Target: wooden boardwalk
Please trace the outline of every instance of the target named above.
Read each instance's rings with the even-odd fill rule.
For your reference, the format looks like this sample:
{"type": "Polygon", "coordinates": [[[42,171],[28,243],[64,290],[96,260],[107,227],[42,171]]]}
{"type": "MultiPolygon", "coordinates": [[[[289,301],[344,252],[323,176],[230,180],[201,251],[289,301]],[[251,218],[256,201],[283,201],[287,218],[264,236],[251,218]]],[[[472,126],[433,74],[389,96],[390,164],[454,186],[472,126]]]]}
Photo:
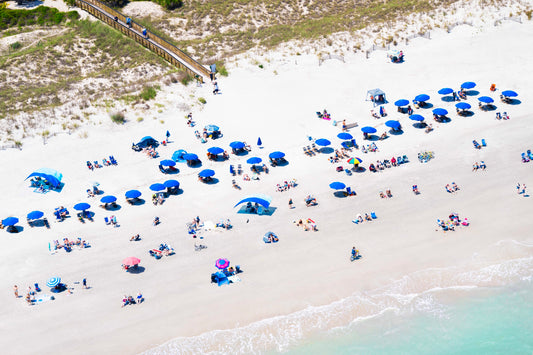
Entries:
{"type": "Polygon", "coordinates": [[[183,69],[198,80],[202,82],[209,78],[210,71],[178,48],[148,30],[145,37],[143,34],[143,27],[132,20],[130,26],[126,23],[127,17],[115,10],[97,0],[75,0],[77,6],[119,31],[136,41],[165,59],[172,64],[183,69]]]}

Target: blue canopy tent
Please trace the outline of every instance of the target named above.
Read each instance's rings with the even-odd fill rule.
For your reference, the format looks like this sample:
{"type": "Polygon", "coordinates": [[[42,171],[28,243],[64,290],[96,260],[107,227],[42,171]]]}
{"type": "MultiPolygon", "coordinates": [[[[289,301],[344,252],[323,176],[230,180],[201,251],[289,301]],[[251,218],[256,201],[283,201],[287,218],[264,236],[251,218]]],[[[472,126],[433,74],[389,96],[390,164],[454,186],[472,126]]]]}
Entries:
{"type": "Polygon", "coordinates": [[[211,147],[206,150],[211,154],[216,155],[221,154],[225,151],[221,148],[217,147],[211,147]]]}
{"type": "Polygon", "coordinates": [[[219,131],[219,127],[215,125],[209,125],[205,126],[205,128],[208,134],[213,134],[211,133],[215,132],[219,131]]]}
{"type": "Polygon", "coordinates": [[[519,95],[514,91],[510,90],[506,90],[501,92],[501,95],[505,97],[516,97],[519,95]]]}
{"type": "Polygon", "coordinates": [[[143,148],[150,146],[154,146],[157,147],[159,142],[150,136],[146,136],[142,138],[141,139],[136,145],[137,146],[143,148]]]}
{"type": "Polygon", "coordinates": [[[372,89],[367,91],[366,101],[372,101],[374,106],[381,104],[387,103],[385,92],[378,88],[374,89],[372,89]]]}
{"type": "Polygon", "coordinates": [[[457,108],[461,110],[467,110],[471,108],[471,105],[469,103],[465,102],[460,102],[455,105],[456,107],[457,108]]]}
{"type": "Polygon", "coordinates": [[[430,98],[430,96],[426,94],[419,94],[421,95],[417,95],[414,100],[418,102],[425,102],[429,100],[430,98]]]}
{"type": "Polygon", "coordinates": [[[461,84],[461,89],[471,89],[475,87],[477,85],[473,82],[465,82],[461,84]]]}
{"type": "Polygon", "coordinates": [[[270,196],[263,194],[254,194],[256,195],[251,195],[239,201],[234,207],[236,207],[241,204],[250,202],[251,203],[256,203],[260,205],[265,208],[269,208],[272,201],[272,199],[270,196]]]}
{"type": "Polygon", "coordinates": [[[141,196],[141,192],[137,190],[130,190],[125,193],[125,197],[129,199],[133,199],[137,198],[141,196]]]}
{"type": "Polygon", "coordinates": [[[409,101],[405,99],[399,99],[401,100],[397,100],[394,104],[394,105],[399,107],[406,106],[409,104],[409,101]]]}
{"type": "Polygon", "coordinates": [[[180,150],[175,151],[172,156],[172,160],[173,160],[176,162],[185,162],[185,159],[183,159],[183,156],[188,153],[184,150],[180,149],[180,150]]]}
{"type": "Polygon", "coordinates": [[[454,90],[450,88],[443,88],[439,90],[438,89],[438,94],[443,95],[449,95],[449,94],[453,93],[454,90]]]}
{"type": "Polygon", "coordinates": [[[328,146],[332,143],[329,140],[321,138],[322,139],[318,139],[315,141],[316,145],[322,146],[325,147],[323,146],[328,146]]]}
{"type": "Polygon", "coordinates": [[[42,178],[49,182],[53,187],[58,187],[61,183],[61,182],[63,175],[57,171],[53,169],[47,168],[40,168],[29,175],[25,180],[34,176],[42,178]]]}

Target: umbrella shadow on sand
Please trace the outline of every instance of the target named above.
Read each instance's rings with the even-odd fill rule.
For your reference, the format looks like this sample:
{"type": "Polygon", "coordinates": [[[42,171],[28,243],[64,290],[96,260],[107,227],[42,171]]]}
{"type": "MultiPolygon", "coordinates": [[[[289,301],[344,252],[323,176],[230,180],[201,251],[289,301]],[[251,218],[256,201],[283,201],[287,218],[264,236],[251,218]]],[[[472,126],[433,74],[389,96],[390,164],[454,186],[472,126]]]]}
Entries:
{"type": "Polygon", "coordinates": [[[507,104],[512,105],[517,105],[521,104],[521,101],[518,99],[509,99],[507,103],[507,104]]]}
{"type": "Polygon", "coordinates": [[[133,274],[139,274],[144,272],[145,271],[145,267],[141,266],[138,266],[134,267],[129,267],[127,271],[128,273],[133,274]]]}
{"type": "Polygon", "coordinates": [[[10,233],[19,233],[23,231],[24,229],[24,227],[20,226],[7,226],[6,229],[7,232],[10,233]]]}
{"type": "Polygon", "coordinates": [[[330,154],[334,152],[334,149],[330,147],[322,147],[321,149],[320,147],[320,152],[324,154],[330,154]]]}
{"type": "Polygon", "coordinates": [[[144,199],[140,198],[136,198],[134,199],[130,199],[126,200],[132,205],[144,205],[146,201],[144,199]]]}

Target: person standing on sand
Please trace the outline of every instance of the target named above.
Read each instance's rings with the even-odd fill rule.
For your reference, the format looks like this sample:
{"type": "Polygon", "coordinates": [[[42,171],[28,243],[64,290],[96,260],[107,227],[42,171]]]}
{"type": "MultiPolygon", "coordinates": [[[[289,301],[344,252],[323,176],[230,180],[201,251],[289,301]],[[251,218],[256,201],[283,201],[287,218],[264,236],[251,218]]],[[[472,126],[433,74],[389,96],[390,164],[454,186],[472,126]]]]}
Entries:
{"type": "Polygon", "coordinates": [[[524,183],[522,186],[522,190],[521,192],[523,195],[524,197],[526,194],[526,186],[524,183]]]}
{"type": "Polygon", "coordinates": [[[291,199],[290,197],[289,201],[288,205],[289,203],[289,208],[292,209],[294,208],[293,203],[292,197],[291,199]]]}
{"type": "Polygon", "coordinates": [[[86,278],[83,278],[82,283],[84,289],[85,289],[89,288],[87,286],[87,282],[86,278]]]}
{"type": "Polygon", "coordinates": [[[520,189],[521,185],[519,182],[517,185],[517,193],[520,194],[520,189]]]}
{"type": "Polygon", "coordinates": [[[14,285],[13,288],[15,297],[18,298],[19,298],[18,290],[18,286],[16,285],[14,285]]]}

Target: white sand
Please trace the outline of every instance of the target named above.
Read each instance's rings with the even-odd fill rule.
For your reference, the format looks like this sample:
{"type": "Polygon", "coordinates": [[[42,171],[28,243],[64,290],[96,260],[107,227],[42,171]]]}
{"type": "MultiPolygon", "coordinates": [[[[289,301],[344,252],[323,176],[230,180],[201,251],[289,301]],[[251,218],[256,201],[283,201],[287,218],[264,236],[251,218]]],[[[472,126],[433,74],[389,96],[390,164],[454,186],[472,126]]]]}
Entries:
{"type": "MultiPolygon", "coordinates": [[[[531,148],[531,113],[533,69],[528,65],[533,51],[523,44],[533,35],[532,23],[505,22],[502,26],[484,28],[458,27],[450,34],[434,32],[431,40],[417,39],[404,48],[406,62],[400,65],[387,63],[384,52],[374,52],[368,61],[359,55],[345,56],[345,64],[331,59],[319,67],[315,56],[296,56],[279,60],[271,53],[271,63],[259,59],[265,70],[241,60],[229,77],[218,80],[223,94],[213,97],[210,84],[196,90],[196,94],[208,99],[205,109],[193,114],[200,130],[205,124],[219,124],[225,136],[218,140],[201,145],[183,119],[186,113],[173,108],[139,124],[132,113],[124,126],[115,126],[101,113],[103,125],[86,128],[89,137],[83,140],[77,134],[53,137],[44,145],[41,139],[26,141],[23,150],[0,151],[2,217],[18,216],[25,231],[16,235],[1,231],[0,344],[6,353],[139,353],[179,336],[190,337],[217,329],[230,329],[274,316],[292,313],[313,305],[325,305],[358,292],[372,291],[414,272],[452,266],[472,267],[524,256],[523,250],[502,247],[494,254],[494,245],[504,239],[531,244],[531,199],[516,195],[516,182],[533,186],[531,164],[521,164],[519,153],[531,148]],[[435,130],[429,134],[413,127],[411,121],[388,104],[389,119],[401,119],[405,134],[377,142],[380,153],[355,153],[367,168],[371,161],[406,154],[411,163],[376,174],[367,172],[350,176],[336,172],[327,155],[308,157],[301,150],[308,143],[307,136],[329,138],[337,149],[339,128],[316,118],[315,112],[327,108],[334,119],[374,126],[382,133],[386,119],[374,120],[369,116],[370,104],[364,100],[367,89],[383,88],[390,102],[427,92],[434,106],[447,108],[453,121],[443,124],[433,123],[435,130]],[[151,160],[129,148],[145,134],[161,140],[169,129],[172,143],[158,150],[163,159],[182,147],[201,156],[205,168],[214,168],[219,183],[207,186],[197,181],[198,170],[181,165],[177,176],[185,193],[170,197],[161,207],[150,204],[148,185],[166,180],[157,167],[159,159],[151,160]],[[446,86],[457,88],[464,81],[475,81],[481,95],[494,96],[499,111],[508,111],[510,121],[496,121],[494,112],[480,112],[475,97],[470,99],[475,116],[458,118],[452,103],[441,102],[436,90],[446,86]],[[246,166],[248,156],[265,158],[274,149],[286,152],[289,166],[273,168],[258,181],[246,182],[236,177],[243,190],[232,189],[229,164],[246,166]],[[15,300],[10,290],[15,283],[23,291],[37,281],[47,294],[46,279],[57,274],[74,289],[72,295],[58,294],[56,300],[30,307],[21,299],[15,300]],[[32,192],[24,178],[38,167],[50,167],[63,172],[64,190],[43,195],[32,192]],[[242,215],[232,208],[239,199],[251,193],[271,194],[276,211],[272,216],[242,215]],[[209,282],[216,258],[225,257],[243,267],[242,282],[219,288],[209,282]],[[232,140],[245,140],[254,147],[246,158],[232,156],[229,162],[207,162],[205,149],[214,145],[227,149],[232,140]],[[52,209],[63,204],[74,214],[73,205],[84,200],[92,204],[96,222],[81,224],[73,217],[61,223],[53,223],[52,209]],[[203,232],[204,240],[192,240],[184,225],[198,215],[204,220],[232,219],[234,230],[203,232]],[[96,199],[86,199],[85,191],[93,181],[99,181],[106,194],[116,195],[122,208],[115,212],[104,212],[96,199]],[[48,242],[65,237],[81,236],[92,244],[92,248],[49,255],[48,242]],[[449,233],[435,232],[436,218],[446,218],[452,210],[469,219],[471,226],[449,233]],[[23,217],[33,209],[45,210],[52,229],[28,228],[23,217]],[[487,89],[495,82],[499,90],[512,89],[518,91],[521,105],[507,106],[487,89]],[[127,274],[119,266],[126,256],[138,256],[146,270],[139,274],[127,274]],[[357,192],[357,197],[335,198],[328,184],[333,181],[343,181],[357,192]],[[120,165],[89,171],[84,162],[113,154],[120,165]],[[166,241],[176,249],[176,255],[155,261],[147,251],[166,241]],[[125,190],[139,188],[147,202],[144,206],[130,206],[122,199],[125,190]],[[143,291],[146,303],[120,308],[122,296],[143,291]],[[304,232],[291,222],[306,217],[316,220],[320,232],[304,232]],[[375,211],[379,219],[356,226],[351,221],[357,213],[375,211]],[[300,185],[287,193],[275,192],[275,184],[295,177],[300,185]],[[260,238],[270,229],[280,236],[280,243],[266,246],[260,238]],[[416,158],[421,150],[435,151],[436,159],[421,165],[416,158]],[[302,199],[311,192],[319,199],[320,206],[306,209],[302,199]],[[103,217],[115,214],[121,227],[115,229],[103,223],[103,217]],[[471,173],[472,162],[485,160],[488,171],[471,173]],[[448,195],[443,186],[455,180],[462,190],[448,195]],[[355,244],[364,257],[351,264],[349,254],[355,244]],[[479,151],[472,148],[472,140],[486,139],[488,146],[479,151]],[[378,192],[390,187],[393,199],[380,200],[378,192]],[[205,251],[194,252],[194,242],[209,245],[205,251]],[[142,242],[128,242],[132,233],[141,233],[142,242]],[[91,289],[84,291],[78,283],[86,276],[91,289]],[[150,223],[155,215],[161,217],[162,224],[154,228],[150,223]],[[414,196],[411,185],[417,183],[422,195],[414,196]],[[288,210],[288,197],[292,197],[297,208],[288,210]],[[265,149],[254,145],[260,135],[265,149]]],[[[410,290],[423,290],[441,283],[422,277],[410,290]]],[[[351,130],[360,145],[363,141],[358,127],[351,130]]],[[[430,110],[418,110],[430,119],[430,110]]],[[[367,311],[355,308],[356,315],[367,311]]]]}

